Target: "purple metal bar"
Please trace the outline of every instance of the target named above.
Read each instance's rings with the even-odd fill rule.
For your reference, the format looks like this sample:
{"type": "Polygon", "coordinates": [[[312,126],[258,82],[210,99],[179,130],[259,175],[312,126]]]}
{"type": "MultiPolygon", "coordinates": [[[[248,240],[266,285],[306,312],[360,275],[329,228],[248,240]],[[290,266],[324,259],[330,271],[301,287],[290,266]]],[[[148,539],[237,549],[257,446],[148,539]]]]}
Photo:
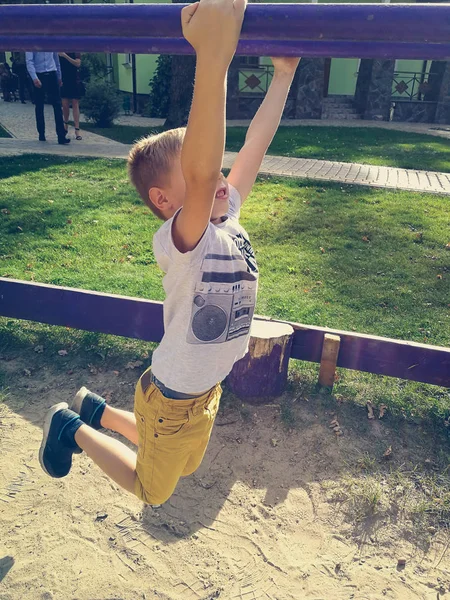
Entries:
{"type": "MultiPolygon", "coordinates": [[[[0,315],[15,318],[140,339],[159,343],[163,334],[163,320],[162,303],[140,299],[9,279],[0,278],[0,315]]],[[[291,358],[320,363],[324,334],[331,333],[341,337],[338,365],[341,367],[443,386],[450,387],[450,348],[439,347],[350,332],[291,323],[295,330],[291,358]]]]}
{"type": "MultiPolygon", "coordinates": [[[[391,58],[450,59],[450,4],[250,4],[247,9],[237,54],[260,55],[286,55],[391,58]]],[[[188,53],[193,51],[182,37],[180,18],[181,5],[163,4],[121,4],[89,5],[0,5],[0,50],[62,50],[150,53],[188,53]]]]}
{"type": "MultiPolygon", "coordinates": [[[[329,42],[325,44],[315,41],[301,41],[297,42],[275,41],[241,40],[238,45],[237,54],[247,56],[287,56],[353,58],[395,58],[426,60],[439,60],[450,59],[450,44],[440,44],[381,42],[329,42]]],[[[63,47],[68,52],[83,52],[88,47],[90,52],[118,52],[120,47],[120,52],[147,54],[192,54],[192,47],[183,39],[164,38],[158,39],[153,38],[83,37],[79,36],[66,38],[62,36],[18,36],[9,42],[8,51],[15,51],[25,48],[29,51],[59,51],[63,47]]],[[[3,43],[0,35],[0,49],[6,48],[8,42],[3,43]]]]}

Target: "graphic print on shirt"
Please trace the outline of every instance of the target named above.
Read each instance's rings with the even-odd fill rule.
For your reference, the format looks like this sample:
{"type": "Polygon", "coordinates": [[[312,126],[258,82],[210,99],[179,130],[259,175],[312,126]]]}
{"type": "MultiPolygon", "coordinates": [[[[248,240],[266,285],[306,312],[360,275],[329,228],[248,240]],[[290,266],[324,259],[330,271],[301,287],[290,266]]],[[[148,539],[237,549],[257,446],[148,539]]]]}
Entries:
{"type": "Polygon", "coordinates": [[[240,252],[231,254],[206,254],[202,264],[202,280],[195,285],[191,318],[186,341],[191,344],[222,343],[249,334],[256,301],[257,281],[257,268],[250,242],[242,235],[232,236],[240,252]],[[242,250],[246,246],[245,255],[242,250]]]}
{"type": "Polygon", "coordinates": [[[258,271],[255,255],[249,239],[245,237],[242,233],[238,233],[232,237],[237,247],[247,264],[248,271],[253,273],[257,273],[258,271]]]}

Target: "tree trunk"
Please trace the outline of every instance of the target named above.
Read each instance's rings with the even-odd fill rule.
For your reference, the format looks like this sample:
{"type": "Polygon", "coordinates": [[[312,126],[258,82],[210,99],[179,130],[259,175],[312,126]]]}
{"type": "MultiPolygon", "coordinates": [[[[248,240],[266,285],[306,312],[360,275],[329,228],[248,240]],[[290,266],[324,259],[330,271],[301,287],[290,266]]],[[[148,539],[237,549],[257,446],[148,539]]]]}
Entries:
{"type": "Polygon", "coordinates": [[[294,331],[292,325],[270,321],[259,321],[255,320],[252,324],[249,352],[240,360],[236,362],[227,380],[227,384],[233,393],[240,397],[256,403],[263,403],[269,398],[279,396],[284,392],[287,381],[287,371],[294,331]]]}
{"type": "MultiPolygon", "coordinates": [[[[187,122],[192,101],[196,59],[195,56],[182,56],[174,55],[172,58],[172,70],[168,114],[164,126],[166,129],[170,129],[185,126],[187,122]]],[[[172,0],[173,3],[186,3],[186,0],[172,0]]]]}

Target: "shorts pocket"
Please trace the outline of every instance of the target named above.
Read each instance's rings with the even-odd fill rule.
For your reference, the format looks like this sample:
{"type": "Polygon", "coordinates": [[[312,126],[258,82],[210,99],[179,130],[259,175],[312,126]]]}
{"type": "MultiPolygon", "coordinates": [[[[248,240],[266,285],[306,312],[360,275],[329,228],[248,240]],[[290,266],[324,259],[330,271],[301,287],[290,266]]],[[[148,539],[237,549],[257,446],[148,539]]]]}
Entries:
{"type": "Polygon", "coordinates": [[[175,419],[173,418],[168,418],[163,415],[159,415],[156,419],[155,425],[155,429],[158,435],[166,437],[174,436],[180,433],[184,429],[187,424],[189,420],[189,416],[186,414],[184,417],[175,419]]]}

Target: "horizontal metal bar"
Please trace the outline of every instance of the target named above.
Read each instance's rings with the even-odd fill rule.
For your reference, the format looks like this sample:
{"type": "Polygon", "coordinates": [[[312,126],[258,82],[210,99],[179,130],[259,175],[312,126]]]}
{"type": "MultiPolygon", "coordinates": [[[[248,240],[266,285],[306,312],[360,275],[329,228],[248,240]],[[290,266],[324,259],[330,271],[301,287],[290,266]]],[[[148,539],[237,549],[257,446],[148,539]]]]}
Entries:
{"type": "MultiPolygon", "coordinates": [[[[0,277],[0,316],[22,319],[156,342],[161,340],[164,332],[163,323],[163,305],[159,302],[37,283],[32,283],[0,277]]],[[[339,335],[341,339],[338,366],[351,369],[443,386],[450,387],[450,349],[441,347],[295,323],[290,323],[295,331],[291,358],[320,363],[323,341],[325,333],[339,335]]],[[[269,320],[263,316],[257,319],[269,320]]]]}
{"type": "MultiPolygon", "coordinates": [[[[291,55],[333,57],[445,59],[450,58],[450,4],[250,4],[247,9],[237,53],[243,55],[291,55]]],[[[0,50],[56,51],[63,49],[67,51],[88,51],[185,54],[194,52],[182,36],[180,18],[181,4],[108,4],[101,5],[0,5],[0,50]]]]}
{"type": "MultiPolygon", "coordinates": [[[[450,60],[450,44],[423,44],[384,42],[345,42],[289,41],[241,40],[238,45],[236,54],[246,56],[287,56],[353,58],[387,58],[427,60],[450,60]]],[[[92,52],[189,55],[193,53],[193,49],[184,39],[156,38],[138,38],[77,36],[65,38],[64,36],[0,36],[0,50],[9,51],[59,51],[63,48],[68,52],[92,52]]]]}

